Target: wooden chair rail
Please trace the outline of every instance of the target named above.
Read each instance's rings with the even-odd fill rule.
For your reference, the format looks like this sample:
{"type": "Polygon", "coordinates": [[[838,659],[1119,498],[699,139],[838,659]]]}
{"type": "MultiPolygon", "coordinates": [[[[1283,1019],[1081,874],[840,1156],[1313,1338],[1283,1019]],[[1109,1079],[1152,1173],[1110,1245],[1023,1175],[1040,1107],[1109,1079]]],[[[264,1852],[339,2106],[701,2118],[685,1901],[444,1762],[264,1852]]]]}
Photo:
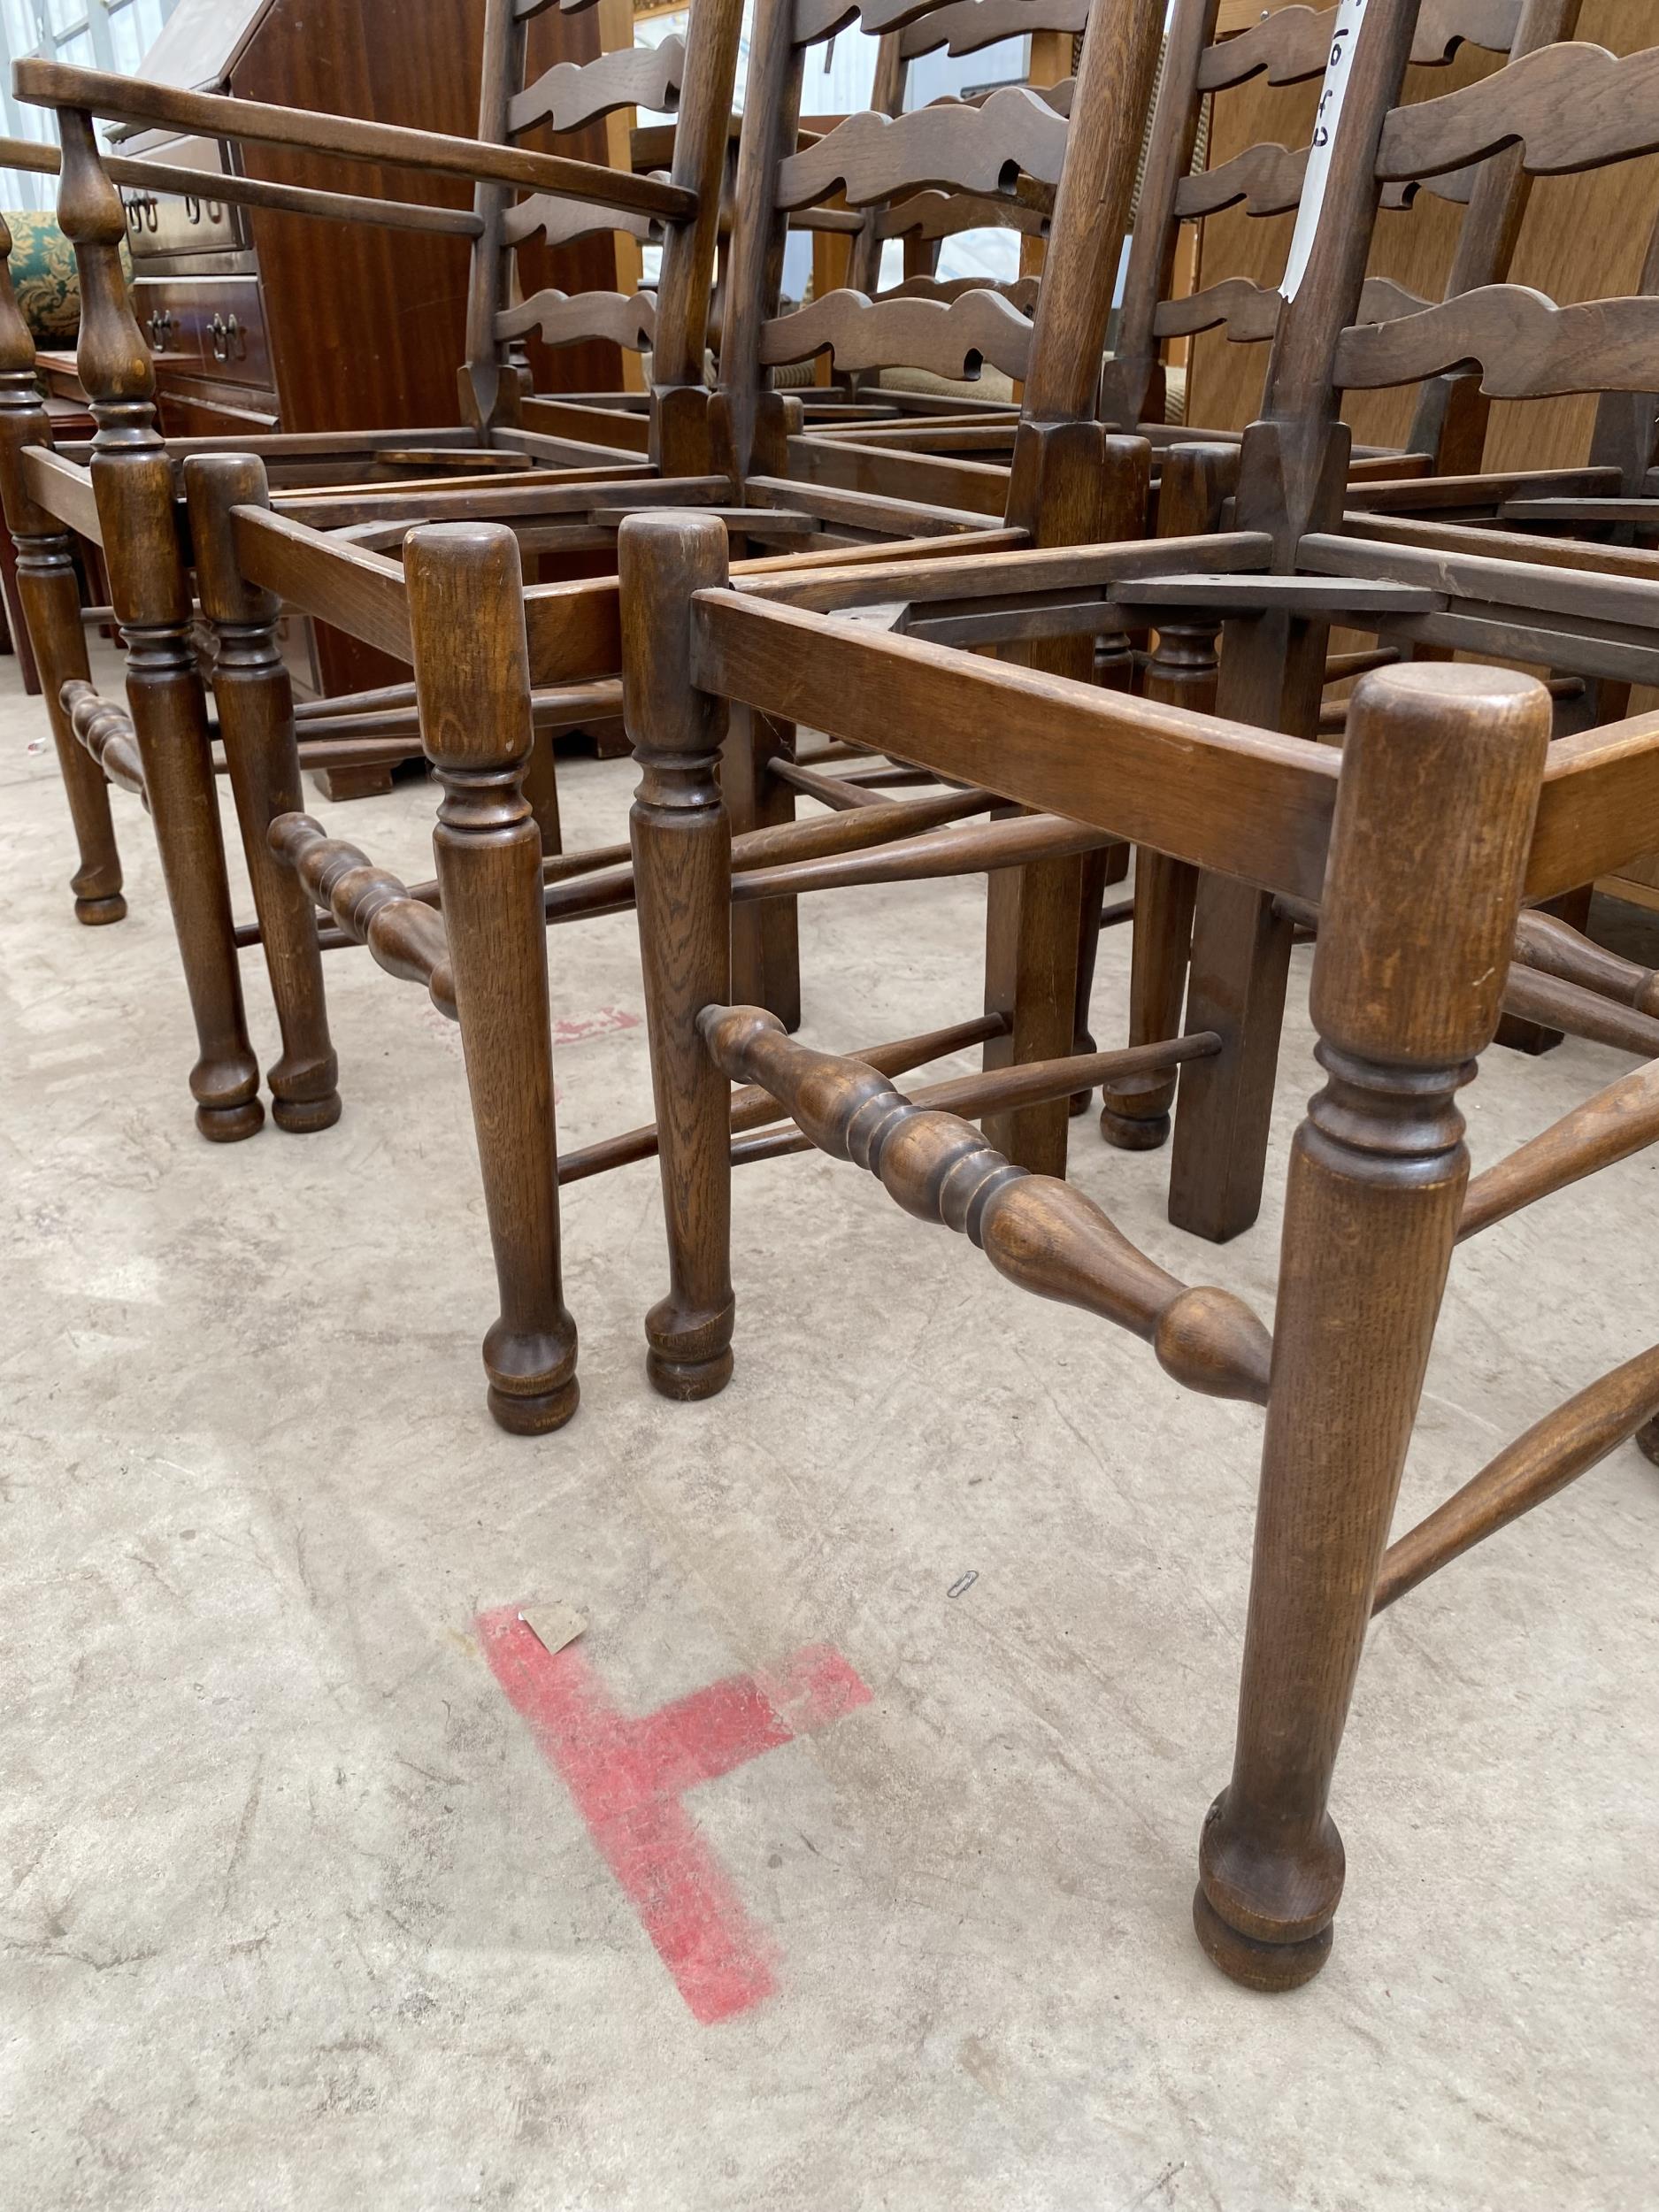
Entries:
{"type": "Polygon", "coordinates": [[[1248,214],[1261,217],[1294,211],[1300,204],[1310,149],[1291,150],[1274,141],[1252,145],[1215,168],[1183,176],[1175,192],[1174,212],[1181,219],[1196,219],[1242,203],[1248,214]]]}
{"type": "MultiPolygon", "coordinates": [[[[112,182],[144,190],[388,228],[476,238],[481,234],[481,219],[471,211],[365,197],[159,163],[104,156],[103,165],[112,182]]],[[[0,138],[0,167],[55,176],[61,169],[61,150],[33,141],[0,138]]]]}
{"type": "Polygon", "coordinates": [[[65,685],[60,698],[73,735],[114,783],[140,797],[148,806],[148,790],[143,765],[130,715],[123,709],[102,699],[90,683],[73,680],[65,685]]]}
{"type": "Polygon", "coordinates": [[[558,248],[604,232],[633,236],[642,243],[651,242],[658,228],[651,214],[591,205],[553,194],[534,194],[506,209],[502,219],[502,242],[513,247],[541,233],[549,248],[558,248]]]}
{"type": "Polygon", "coordinates": [[[313,902],[332,914],[338,926],[356,941],[365,944],[376,964],[391,975],[425,985],[434,1005],[452,1019],[457,1016],[447,932],[442,917],[432,906],[412,897],[402,880],[375,865],[357,847],[329,837],[319,824],[302,812],[280,815],[270,825],[269,841],[273,855],[292,869],[313,902]]]}
{"type": "MultiPolygon", "coordinates": [[[[1205,1033],[1105,1052],[1072,1054],[1056,1060],[1023,1063],[1003,1069],[979,1071],[923,1087],[909,1094],[910,1104],[972,1119],[1070,1097],[1087,1089],[1115,1085],[1129,1078],[1166,1072],[1189,1061],[1212,1057],[1222,1048],[1217,1033],[1205,1033]]],[[[732,1146],[733,1166],[791,1156],[814,1148],[812,1141],[795,1127],[764,1131],[732,1146]]]]}
{"type": "Polygon", "coordinates": [[[1651,1063],[1614,1081],[1471,1181],[1457,1233],[1460,1242],[1535,1202],[1647,1148],[1659,1139],[1659,1063],[1651,1063]]]}
{"type": "MultiPolygon", "coordinates": [[[[1518,957],[1510,964],[1502,994],[1502,1011],[1514,1018],[1627,1052],[1644,1060],[1659,1058],[1659,1019],[1605,995],[1603,990],[1530,968],[1518,957]]],[[[1317,932],[1320,918],[1316,902],[1281,895],[1272,902],[1281,918],[1317,932]]],[[[1582,875],[1540,895],[1556,895],[1562,888],[1577,887],[1586,879],[1582,875]]],[[[1516,951],[1524,941],[1517,929],[1516,951]]]]}
{"type": "MultiPolygon", "coordinates": [[[[855,805],[831,816],[793,820],[741,833],[732,839],[733,861],[747,872],[737,879],[746,882],[745,900],[784,895],[772,882],[776,872],[865,850],[956,822],[999,803],[984,790],[951,791],[932,799],[855,805]]],[[[631,910],[636,891],[632,862],[587,877],[583,881],[550,887],[543,902],[549,925],[631,910]]]]}
{"type": "MultiPolygon", "coordinates": [[[[733,875],[731,890],[733,903],[874,884],[944,879],[1024,866],[1093,850],[1111,841],[1099,832],[1053,816],[1033,814],[966,829],[941,830],[830,857],[787,863],[733,875]]],[[[988,795],[979,794],[982,805],[996,803],[988,795]]]]}
{"type": "Polygon", "coordinates": [[[882,750],[895,746],[918,764],[1188,862],[1314,899],[1321,887],[1339,765],[1332,750],[1025,669],[971,657],[909,639],[872,635],[850,624],[825,621],[733,591],[703,591],[692,601],[692,677],[702,689],[882,750]],[[1010,757],[1021,759],[1018,779],[1008,776],[1010,757]]]}
{"type": "MultiPolygon", "coordinates": [[[[1008,1018],[992,1012],[954,1025],[885,1043],[857,1048],[846,1056],[887,1076],[895,1076],[1009,1033],[1008,1018]]],[[[559,1163],[560,1185],[584,1179],[613,1168],[658,1156],[658,1125],[652,1123],[564,1155],[559,1163]]],[[[780,1119],[782,1111],[771,1093],[755,1085],[733,1091],[730,1103],[730,1127],[733,1136],[780,1119]]]]}
{"type": "Polygon", "coordinates": [[[1516,932],[1516,956],[1530,967],[1597,991],[1649,1017],[1659,1018],[1659,973],[1624,958],[1595,943],[1554,914],[1528,910],[1520,917],[1516,932]]]}
{"type": "Polygon", "coordinates": [[[628,296],[607,290],[569,295],[549,288],[494,316],[493,331],[497,341],[511,340],[535,332],[551,349],[599,339],[634,351],[649,351],[655,341],[657,307],[653,296],[641,292],[628,296]]]}
{"type": "Polygon", "coordinates": [[[818,1148],[868,1169],[906,1212],[965,1233],[1005,1277],[1040,1295],[1083,1308],[1143,1338],[1172,1379],[1200,1393],[1266,1404],[1271,1350],[1269,1333],[1244,1302],[1225,1290],[1187,1287],[1148,1257],[1075,1186],[1011,1166],[969,1122],[907,1100],[887,1078],[857,1061],[817,1052],[789,1039],[775,1017],[758,1009],[710,1006],[698,1016],[698,1030],[715,1064],[736,1081],[754,1081],[772,1094],[818,1148]]]}
{"type": "Polygon", "coordinates": [[[950,607],[982,599],[1006,598],[1011,604],[1030,605],[1047,595],[1073,599],[1094,588],[1103,597],[1115,581],[1192,570],[1229,574],[1265,571],[1271,557],[1272,539],[1261,532],[1226,532],[1108,545],[995,549],[981,554],[964,549],[952,557],[892,563],[885,548],[866,564],[830,565],[803,573],[796,564],[765,575],[734,565],[732,588],[744,597],[803,611],[837,612],[899,602],[912,606],[944,603],[950,607]]]}
{"type": "MultiPolygon", "coordinates": [[[[233,511],[236,556],[242,577],[309,613],[336,624],[406,664],[413,661],[404,573],[400,563],[321,535],[300,523],[260,507],[244,506],[233,511]]],[[[578,672],[609,675],[611,667],[578,672]]]]}
{"type": "MultiPolygon", "coordinates": [[[[1324,74],[1339,13],[1334,6],[1320,12],[1305,4],[1279,9],[1239,35],[1206,48],[1199,66],[1198,89],[1204,92],[1230,88],[1263,73],[1269,85],[1289,85],[1324,74]]],[[[1412,63],[1427,66],[1448,60],[1459,44],[1467,42],[1505,54],[1510,50],[1520,25],[1525,0],[1423,0],[1409,54],[1412,63]]]]}
{"type": "Polygon", "coordinates": [[[36,105],[78,111],[115,121],[173,127],[231,142],[293,147],[308,152],[547,191],[603,206],[636,210],[672,221],[686,221],[696,213],[697,196],[690,191],[606,166],[444,134],[175,88],[36,58],[16,63],[13,81],[19,96],[36,105]]]}
{"type": "Polygon", "coordinates": [[[731,492],[728,479],[712,476],[660,480],[650,476],[647,464],[633,465],[624,455],[611,455],[603,465],[550,475],[541,472],[481,485],[448,483],[430,491],[402,485],[366,486],[347,490],[322,487],[288,495],[273,492],[273,511],[322,531],[342,530],[361,522],[412,524],[433,520],[513,520],[516,517],[587,514],[596,503],[610,505],[631,497],[637,486],[649,485],[649,504],[699,503],[731,492]]]}
{"type": "Polygon", "coordinates": [[[1362,322],[1343,331],[1337,350],[1334,380],[1344,389],[1388,388],[1419,381],[1471,361],[1481,368],[1480,391],[1493,398],[1524,399],[1576,394],[1588,390],[1641,392],[1653,387],[1655,342],[1659,342],[1659,299],[1632,296],[1559,307],[1544,295],[1524,286],[1500,283],[1401,314],[1398,292],[1384,315],[1374,314],[1362,303],[1362,322]]]}
{"type": "Polygon", "coordinates": [[[47,446],[26,447],[20,457],[26,490],[30,499],[75,534],[99,546],[103,541],[96,497],[88,471],[47,446]]]}
{"type": "MultiPolygon", "coordinates": [[[[875,218],[878,234],[883,239],[913,237],[928,242],[957,234],[965,227],[989,227],[1010,229],[1029,236],[1046,236],[1049,227],[1050,210],[1031,198],[1008,200],[997,196],[966,196],[930,189],[919,191],[880,210],[875,218]]],[[[791,219],[796,222],[816,219],[812,210],[800,211],[791,219]]]]}
{"type": "Polygon", "coordinates": [[[1589,1471],[1659,1414],[1659,1348],[1655,1347],[1605,1375],[1548,1415],[1505,1449],[1450,1499],[1393,1545],[1385,1555],[1373,1600],[1373,1613],[1379,1612],[1446,1565],[1589,1471]]]}
{"type": "Polygon", "coordinates": [[[793,27],[793,42],[801,48],[831,37],[856,19],[863,31],[876,37],[900,29],[930,12],[936,0],[797,0],[793,27]]]}
{"type": "Polygon", "coordinates": [[[1356,516],[1378,517],[1402,511],[1402,523],[1419,522],[1438,513],[1462,509],[1483,511],[1507,498],[1525,495],[1532,488],[1568,495],[1614,495],[1619,491],[1623,479],[1616,466],[1539,471],[1526,473],[1494,472],[1478,475],[1443,475],[1419,481],[1374,481],[1356,489],[1350,486],[1345,500],[1344,528],[1356,527],[1356,516]]]}

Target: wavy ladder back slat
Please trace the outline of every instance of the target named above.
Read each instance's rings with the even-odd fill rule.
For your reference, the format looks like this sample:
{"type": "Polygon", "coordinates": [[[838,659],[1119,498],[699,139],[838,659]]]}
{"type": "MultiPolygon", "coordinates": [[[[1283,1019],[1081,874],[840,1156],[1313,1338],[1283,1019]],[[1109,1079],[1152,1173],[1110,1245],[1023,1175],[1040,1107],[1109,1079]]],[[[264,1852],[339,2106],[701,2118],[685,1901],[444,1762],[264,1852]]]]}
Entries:
{"type": "MultiPolygon", "coordinates": [[[[986,363],[1030,387],[1038,341],[1023,287],[941,285],[921,275],[896,290],[872,296],[882,233],[935,239],[979,214],[1037,231],[1043,218],[1021,193],[1056,193],[1081,127],[1085,138],[1121,137],[1157,62],[1147,45],[1156,26],[1113,22],[1097,35],[1094,9],[1087,35],[1106,49],[1094,68],[1092,96],[1081,74],[1064,101],[1071,121],[1040,90],[1005,86],[979,103],[947,102],[906,113],[870,111],[849,118],[804,149],[793,146],[803,51],[830,23],[824,12],[803,5],[762,9],[757,23],[750,77],[763,104],[763,128],[744,131],[738,201],[773,210],[769,232],[735,254],[721,374],[738,461],[764,452],[757,433],[776,412],[755,394],[767,370],[829,354],[837,373],[863,376],[880,368],[917,368],[951,380],[976,378],[986,363]],[[827,294],[792,315],[779,314],[777,273],[786,218],[836,194],[878,213],[865,227],[853,265],[862,281],[827,294]]],[[[976,4],[910,11],[884,57],[881,104],[897,111],[906,57],[947,47],[965,51],[1017,25],[1071,32],[1084,12],[1066,0],[976,0],[976,4]]],[[[1109,277],[1089,283],[1087,323],[1063,315],[1064,342],[1083,347],[1084,370],[1102,351],[1109,303],[1094,311],[1109,277]]],[[[1102,218],[1098,201],[1083,254],[1115,274],[1117,231],[1102,218]]],[[[865,29],[898,24],[898,13],[864,7],[865,29]]],[[[1043,281],[1050,281],[1061,220],[1056,199],[1043,281]]],[[[1092,411],[1094,372],[1088,396],[1066,411],[1075,417],[1092,411]]],[[[1074,193],[1072,224],[1084,223],[1088,203],[1074,193]]],[[[774,448],[767,472],[783,465],[774,448]]]]}
{"type": "MultiPolygon", "coordinates": [[[[1273,142],[1253,144],[1213,169],[1190,173],[1206,99],[1262,77],[1271,85],[1288,85],[1319,77],[1330,58],[1339,11],[1281,8],[1246,32],[1217,42],[1215,0],[1178,0],[1148,153],[1148,173],[1127,273],[1120,342],[1105,378],[1103,413],[1124,428],[1163,414],[1165,395],[1160,342],[1220,327],[1234,343],[1268,342],[1277,332],[1282,293],[1241,277],[1223,277],[1188,298],[1172,294],[1181,226],[1238,205],[1254,219],[1282,214],[1300,208],[1311,150],[1273,142]]],[[[1522,0],[1425,0],[1409,31],[1409,61],[1429,67],[1448,62],[1466,44],[1509,56],[1518,40],[1555,35],[1554,21],[1577,5],[1555,9],[1549,27],[1528,27],[1522,0]]],[[[1471,206],[1459,234],[1464,262],[1458,289],[1486,280],[1507,266],[1525,188],[1510,175],[1506,193],[1471,206]]],[[[1468,203],[1478,178],[1463,173],[1423,180],[1423,189],[1468,203]]]]}

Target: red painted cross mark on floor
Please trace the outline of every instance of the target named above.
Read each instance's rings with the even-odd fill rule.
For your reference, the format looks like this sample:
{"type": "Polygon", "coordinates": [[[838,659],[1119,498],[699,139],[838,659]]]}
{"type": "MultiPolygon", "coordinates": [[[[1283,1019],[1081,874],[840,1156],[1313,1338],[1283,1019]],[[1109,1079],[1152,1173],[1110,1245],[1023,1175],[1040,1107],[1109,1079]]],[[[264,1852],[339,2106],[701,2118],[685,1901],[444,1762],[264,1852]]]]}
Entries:
{"type": "Polygon", "coordinates": [[[807,1646],[773,1672],[729,1677],[635,1719],[620,1714],[579,1646],[550,1655],[512,1606],[480,1615],[475,1625],[491,1670],[571,1794],[611,1871],[629,1898],[692,2013],[704,2025],[729,2018],[771,1996],[776,1987],[769,1938],[748,1916],[733,1884],[682,1801],[686,1791],[802,1736],[819,1731],[870,1701],[871,1694],[849,1663],[829,1646],[807,1646]]]}

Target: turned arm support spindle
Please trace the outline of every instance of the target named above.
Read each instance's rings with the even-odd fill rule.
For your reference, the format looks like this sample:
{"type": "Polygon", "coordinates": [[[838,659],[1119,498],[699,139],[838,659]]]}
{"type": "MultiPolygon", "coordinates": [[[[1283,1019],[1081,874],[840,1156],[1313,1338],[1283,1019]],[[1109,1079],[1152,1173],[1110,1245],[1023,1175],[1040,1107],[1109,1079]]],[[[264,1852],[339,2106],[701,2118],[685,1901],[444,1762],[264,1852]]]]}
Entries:
{"type": "Polygon", "coordinates": [[[365,944],[378,964],[392,975],[426,986],[434,1006],[453,1019],[457,1011],[448,939],[442,917],[436,910],[412,898],[400,879],[375,865],[357,846],[330,838],[314,818],[294,812],[278,818],[270,827],[272,852],[294,871],[314,902],[326,909],[354,941],[365,944]]]}
{"type": "Polygon", "coordinates": [[[1145,1339],[1171,1378],[1199,1393],[1265,1403],[1271,1342],[1260,1320],[1236,1296],[1220,1289],[1187,1287],[1146,1256],[1076,1187],[1016,1167],[991,1148],[979,1130],[954,1115],[918,1106],[868,1064],[811,1050],[788,1039],[774,1017],[758,1009],[710,1006],[699,1016],[698,1029],[716,1064],[735,1080],[757,1082],[772,1094],[819,1149],[868,1169],[905,1212],[967,1234],[1003,1276],[1038,1294],[1089,1310],[1145,1339]]]}
{"type": "Polygon", "coordinates": [[[148,802],[144,772],[130,715],[123,709],[102,698],[91,684],[73,680],[64,686],[60,698],[74,736],[111,780],[148,802]]]}
{"type": "Polygon", "coordinates": [[[1600,993],[1647,1015],[1659,1017],[1659,973],[1618,956],[1590,941],[1559,918],[1540,910],[1527,910],[1520,916],[1516,933],[1516,956],[1527,968],[1600,993]]]}

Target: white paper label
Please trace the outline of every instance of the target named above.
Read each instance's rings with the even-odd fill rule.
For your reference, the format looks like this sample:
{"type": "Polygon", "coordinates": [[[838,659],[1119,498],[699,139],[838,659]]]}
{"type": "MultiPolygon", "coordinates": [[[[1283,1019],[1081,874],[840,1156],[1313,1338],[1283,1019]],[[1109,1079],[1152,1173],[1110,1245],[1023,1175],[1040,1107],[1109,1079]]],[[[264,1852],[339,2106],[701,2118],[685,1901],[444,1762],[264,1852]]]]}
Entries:
{"type": "Polygon", "coordinates": [[[1308,269],[1328,184],[1334,141],[1352,70],[1352,57],[1367,0],[1340,0],[1317,113],[1298,213],[1280,290],[1286,302],[1295,297],[1308,269]]]}

